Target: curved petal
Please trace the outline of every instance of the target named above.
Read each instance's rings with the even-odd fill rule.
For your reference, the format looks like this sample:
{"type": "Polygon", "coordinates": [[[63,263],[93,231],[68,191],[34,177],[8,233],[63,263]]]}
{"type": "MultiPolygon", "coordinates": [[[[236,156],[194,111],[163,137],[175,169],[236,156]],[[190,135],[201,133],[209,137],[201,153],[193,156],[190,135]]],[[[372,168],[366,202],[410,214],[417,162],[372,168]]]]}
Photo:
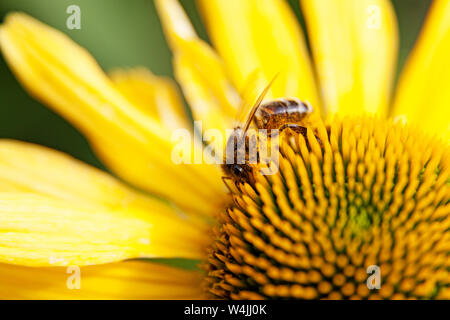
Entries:
{"type": "Polygon", "coordinates": [[[450,53],[450,2],[445,0],[436,0],[431,7],[423,29],[400,77],[394,103],[393,116],[404,117],[409,121],[420,125],[431,133],[438,133],[449,138],[450,134],[450,53]]]}
{"type": "Polygon", "coordinates": [[[135,216],[126,211],[109,211],[104,208],[89,208],[57,199],[35,194],[15,192],[0,192],[0,262],[30,266],[42,266],[87,265],[113,262],[131,258],[146,257],[181,257],[199,259],[203,257],[203,247],[197,243],[197,246],[184,242],[182,233],[179,225],[176,234],[170,231],[175,226],[162,223],[153,217],[135,216]]]}
{"type": "Polygon", "coordinates": [[[175,130],[181,128],[190,128],[190,124],[180,96],[176,86],[171,79],[163,77],[157,77],[144,67],[139,68],[127,69],[117,69],[109,73],[111,78],[121,93],[135,106],[152,117],[159,120],[161,124],[171,130],[175,130]]]}
{"type": "Polygon", "coordinates": [[[392,5],[389,0],[300,0],[306,23],[326,109],[328,113],[353,114],[365,111],[372,113],[386,114],[389,103],[397,58],[398,44],[398,33],[395,15],[392,5]]]}
{"type": "Polygon", "coordinates": [[[205,223],[182,215],[173,207],[159,200],[146,197],[130,189],[100,170],[88,166],[61,153],[31,144],[5,140],[0,141],[0,261],[28,265],[41,265],[74,263],[81,264],[102,263],[143,256],[201,258],[208,239],[205,233],[208,227],[205,223]]]}
{"type": "Polygon", "coordinates": [[[214,203],[209,199],[216,199],[221,197],[223,190],[220,180],[220,171],[213,166],[202,164],[193,166],[187,165],[175,165],[172,159],[172,151],[175,145],[171,138],[170,129],[160,125],[158,121],[130,103],[103,72],[95,61],[85,50],[74,43],[65,35],[23,14],[14,13],[8,15],[0,30],[0,45],[7,61],[23,85],[36,97],[53,108],[74,123],[88,138],[95,149],[108,166],[122,177],[139,187],[169,198],[184,208],[190,208],[204,214],[211,214],[215,209],[214,203]]]}
{"type": "Polygon", "coordinates": [[[293,13],[285,2],[277,0],[268,0],[264,1],[254,0],[245,1],[237,0],[200,0],[199,4],[211,38],[216,48],[224,60],[237,88],[242,91],[249,76],[256,70],[262,71],[267,84],[276,74],[280,73],[271,89],[268,97],[279,97],[294,96],[312,103],[314,107],[319,106],[316,88],[311,65],[303,35],[293,13]]]}
{"type": "Polygon", "coordinates": [[[112,209],[124,209],[141,208],[145,211],[153,206],[161,213],[170,214],[160,201],[148,198],[130,189],[108,174],[100,170],[90,166],[63,153],[43,146],[15,140],[0,139],[0,192],[16,191],[36,193],[75,203],[96,207],[100,206],[112,209]]]}
{"type": "MultiPolygon", "coordinates": [[[[189,128],[189,132],[192,132],[192,124],[189,123],[177,89],[174,83],[169,79],[152,75],[151,72],[143,68],[129,70],[121,69],[113,71],[110,75],[120,92],[125,96],[143,111],[159,119],[162,124],[175,132],[181,128],[189,128]],[[171,108],[166,107],[171,104],[171,108]]],[[[202,87],[199,83],[192,79],[187,79],[183,78],[188,100],[192,102],[197,101],[198,105],[203,105],[204,112],[200,115],[198,108],[196,114],[196,120],[202,120],[206,129],[215,128],[223,128],[225,135],[226,123],[226,117],[214,111],[206,101],[211,93],[207,88],[202,87]]],[[[202,154],[202,143],[197,135],[190,139],[190,144],[197,152],[197,154],[202,154]],[[198,138],[197,143],[193,141],[198,138]]],[[[223,159],[218,156],[222,153],[223,145],[217,143],[217,145],[218,159],[223,159]]],[[[177,69],[177,72],[188,73],[193,69],[187,68],[177,69]]],[[[192,72],[192,77],[196,77],[195,72],[192,72]]],[[[211,99],[217,101],[216,97],[211,99]]]]}
{"type": "Polygon", "coordinates": [[[79,269],[72,267],[27,267],[0,263],[0,299],[141,299],[195,299],[202,298],[201,279],[199,273],[194,271],[188,271],[158,264],[134,261],[116,263],[94,266],[86,266],[79,269]]]}
{"type": "Polygon", "coordinates": [[[239,98],[226,75],[222,62],[210,46],[198,37],[188,18],[177,0],[157,0],[156,5],[167,39],[174,55],[174,64],[175,74],[192,109],[195,120],[202,120],[204,129],[214,128],[225,131],[229,126],[236,113],[236,109],[239,102],[239,98]]]}

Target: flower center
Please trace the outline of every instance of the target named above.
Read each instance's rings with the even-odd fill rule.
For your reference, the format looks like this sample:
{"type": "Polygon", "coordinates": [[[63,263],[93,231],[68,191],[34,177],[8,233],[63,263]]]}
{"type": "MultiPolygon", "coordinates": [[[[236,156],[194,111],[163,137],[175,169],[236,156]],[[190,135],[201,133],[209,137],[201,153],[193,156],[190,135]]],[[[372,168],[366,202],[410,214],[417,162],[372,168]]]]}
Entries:
{"type": "Polygon", "coordinates": [[[279,171],[272,175],[261,175],[257,166],[253,166],[254,185],[239,184],[232,193],[233,203],[216,217],[218,221],[206,266],[207,275],[204,283],[209,293],[216,297],[233,299],[288,298],[310,299],[315,298],[450,298],[450,154],[446,144],[403,125],[367,117],[354,119],[334,120],[326,130],[322,124],[305,135],[292,132],[282,134],[280,148],[279,171]]]}

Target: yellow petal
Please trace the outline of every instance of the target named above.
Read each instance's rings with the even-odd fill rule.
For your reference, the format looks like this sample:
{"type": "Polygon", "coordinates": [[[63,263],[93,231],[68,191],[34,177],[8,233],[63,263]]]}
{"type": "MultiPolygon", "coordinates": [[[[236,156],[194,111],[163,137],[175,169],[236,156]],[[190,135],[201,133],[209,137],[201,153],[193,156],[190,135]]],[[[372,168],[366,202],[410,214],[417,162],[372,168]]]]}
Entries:
{"type": "Polygon", "coordinates": [[[178,209],[170,204],[154,197],[149,197],[126,186],[108,174],[98,169],[92,167],[61,152],[37,145],[16,140],[0,139],[0,192],[13,192],[13,191],[34,193],[43,195],[92,208],[103,207],[109,210],[125,210],[135,215],[142,215],[146,218],[153,217],[162,223],[165,218],[167,224],[187,228],[186,232],[200,235],[208,227],[203,220],[190,216],[183,216],[181,225],[177,222],[182,214],[178,209]]]}
{"type": "MultiPolygon", "coordinates": [[[[131,101],[142,110],[160,121],[162,125],[173,130],[184,128],[188,129],[193,137],[190,141],[191,146],[201,155],[202,142],[194,143],[193,126],[189,122],[183,105],[175,84],[169,79],[155,76],[149,71],[143,68],[128,70],[116,70],[111,73],[111,77],[120,91],[131,101]]],[[[202,102],[198,102],[206,107],[201,119],[206,124],[211,124],[204,129],[222,127],[225,129],[226,123],[225,118],[211,108],[202,102]],[[216,123],[220,120],[220,124],[216,123]]],[[[188,88],[186,97],[191,101],[198,99],[199,95],[195,90],[202,90],[207,96],[209,92],[190,79],[185,82],[185,87],[188,88]]],[[[223,145],[217,144],[218,148],[215,150],[222,152],[223,145]]],[[[185,71],[191,70],[189,69],[182,69],[185,71]]]]}
{"type": "Polygon", "coordinates": [[[231,119],[235,116],[239,98],[226,75],[222,62],[212,48],[197,36],[188,18],[177,0],[157,0],[156,4],[166,36],[174,55],[174,64],[175,74],[192,109],[195,120],[202,120],[204,129],[213,128],[223,130],[230,126],[231,119]]]}
{"type": "Polygon", "coordinates": [[[158,77],[154,75],[148,70],[144,68],[137,68],[133,69],[118,69],[111,72],[110,76],[119,90],[128,100],[145,113],[160,121],[162,125],[172,130],[183,128],[190,128],[191,125],[188,120],[187,114],[176,86],[171,79],[163,77],[158,77]]]}
{"type": "Polygon", "coordinates": [[[127,261],[118,263],[93,266],[87,266],[76,269],[76,267],[27,267],[0,263],[0,299],[195,299],[202,298],[202,291],[200,285],[201,278],[198,272],[179,269],[159,264],[136,261],[127,261]]]}
{"type": "Polygon", "coordinates": [[[278,97],[294,96],[312,103],[316,110],[320,108],[310,61],[303,35],[293,13],[285,2],[276,0],[251,0],[247,1],[237,0],[200,0],[199,2],[210,36],[215,47],[225,62],[233,80],[240,92],[244,88],[247,78],[256,70],[261,71],[267,83],[279,72],[278,78],[273,84],[269,98],[278,97]]]}
{"type": "Polygon", "coordinates": [[[139,187],[169,198],[184,208],[192,209],[204,214],[211,214],[215,209],[214,203],[209,199],[217,199],[221,197],[223,190],[220,179],[220,171],[212,166],[199,164],[195,166],[185,165],[174,165],[171,155],[175,143],[171,139],[171,131],[146,113],[123,96],[112,82],[103,72],[95,61],[85,50],[74,43],[65,35],[43,24],[24,14],[14,13],[8,16],[0,30],[0,45],[7,61],[23,85],[36,97],[53,108],[71,121],[86,135],[97,152],[110,168],[123,178],[139,187]]]}
{"type": "Polygon", "coordinates": [[[175,53],[173,63],[176,77],[180,84],[182,84],[184,95],[193,109],[194,120],[201,121],[203,130],[213,129],[217,129],[224,133],[227,129],[231,128],[232,118],[225,116],[217,111],[217,103],[218,101],[214,93],[211,91],[206,82],[192,66],[192,61],[185,55],[175,53]]]}
{"type": "Polygon", "coordinates": [[[398,33],[395,15],[392,5],[388,0],[300,0],[307,27],[326,110],[330,114],[337,112],[341,114],[353,114],[365,111],[375,113],[385,114],[388,108],[397,57],[398,43],[398,33]]]}
{"type": "Polygon", "coordinates": [[[430,9],[425,25],[400,77],[394,103],[393,116],[404,117],[409,121],[420,125],[431,133],[438,133],[450,138],[450,59],[450,2],[446,0],[435,0],[430,9]]]}
{"type": "MultiPolygon", "coordinates": [[[[61,152],[33,144],[14,140],[0,139],[0,191],[16,191],[36,193],[49,196],[67,201],[96,207],[100,206],[112,209],[148,208],[155,206],[160,211],[164,209],[161,201],[150,199],[130,189],[105,172],[89,166],[61,152]]],[[[170,212],[166,207],[165,212],[170,212]]]]}
{"type": "MultiPolygon", "coordinates": [[[[134,257],[134,254],[144,253],[151,256],[172,257],[201,257],[208,240],[206,233],[208,226],[200,220],[183,216],[171,205],[155,198],[149,198],[127,187],[109,175],[59,152],[35,145],[16,141],[0,140],[0,193],[7,197],[14,196],[12,203],[4,199],[4,203],[12,218],[19,219],[18,215],[13,216],[14,204],[20,205],[21,197],[29,203],[23,216],[15,227],[29,225],[30,232],[43,225],[52,226],[59,222],[59,230],[53,229],[52,239],[65,238],[71,231],[75,247],[71,249],[75,255],[77,241],[84,247],[84,235],[77,239],[78,224],[95,229],[90,237],[99,237],[99,243],[112,235],[112,241],[124,232],[130,233],[129,248],[119,253],[115,259],[134,257]],[[115,235],[102,228],[115,223],[112,227],[120,229],[115,235]],[[57,212],[58,208],[71,213],[61,220],[57,212]],[[120,230],[122,218],[129,225],[128,229],[120,230]],[[49,212],[35,211],[49,203],[49,212]],[[137,242],[137,251],[133,251],[133,241],[137,242]],[[98,220],[104,217],[104,223],[98,220]],[[33,194],[43,198],[35,198],[33,194]],[[51,208],[54,199],[56,203],[51,208]],[[74,225],[74,231],[69,229],[74,225]]],[[[0,210],[0,230],[2,230],[2,238],[13,242],[12,237],[21,236],[20,230],[16,234],[11,230],[5,229],[6,215],[0,210]]],[[[12,259],[29,259],[30,257],[20,257],[20,250],[16,252],[11,251],[11,257],[4,251],[2,261],[12,259]]],[[[46,236],[37,229],[38,234],[29,233],[22,241],[33,241],[33,237],[46,236]]],[[[109,259],[108,254],[113,257],[117,254],[111,251],[110,253],[105,252],[105,257],[97,257],[101,261],[109,259]]],[[[53,255],[43,252],[40,260],[49,261],[53,255]]],[[[12,247],[7,250],[12,250],[17,243],[11,243],[12,247]]],[[[95,248],[91,247],[91,254],[95,254],[95,248]]]]}
{"type": "Polygon", "coordinates": [[[130,212],[125,210],[108,210],[104,208],[91,208],[46,196],[29,193],[17,192],[0,192],[0,262],[30,266],[46,266],[87,265],[113,262],[131,258],[146,257],[181,257],[198,259],[203,257],[203,247],[198,243],[193,243],[194,239],[185,238],[185,232],[181,223],[176,226],[168,223],[164,217],[152,216],[151,211],[147,217],[142,214],[134,215],[130,212]]]}

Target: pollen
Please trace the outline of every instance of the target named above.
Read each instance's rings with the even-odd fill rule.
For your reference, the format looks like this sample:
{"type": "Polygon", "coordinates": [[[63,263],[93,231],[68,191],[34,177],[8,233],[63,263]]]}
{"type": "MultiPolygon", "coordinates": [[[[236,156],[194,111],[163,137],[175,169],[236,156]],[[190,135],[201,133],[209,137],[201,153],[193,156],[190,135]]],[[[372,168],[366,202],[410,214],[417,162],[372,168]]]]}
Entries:
{"type": "Polygon", "coordinates": [[[213,232],[214,239],[208,253],[208,259],[204,266],[206,273],[204,284],[206,290],[215,298],[242,299],[450,299],[450,154],[447,142],[426,135],[416,128],[393,122],[366,116],[358,118],[333,119],[328,125],[321,124],[301,134],[286,130],[280,136],[278,172],[269,176],[261,174],[259,165],[252,166],[255,184],[237,183],[230,193],[233,200],[227,209],[217,215],[217,224],[213,232]]]}

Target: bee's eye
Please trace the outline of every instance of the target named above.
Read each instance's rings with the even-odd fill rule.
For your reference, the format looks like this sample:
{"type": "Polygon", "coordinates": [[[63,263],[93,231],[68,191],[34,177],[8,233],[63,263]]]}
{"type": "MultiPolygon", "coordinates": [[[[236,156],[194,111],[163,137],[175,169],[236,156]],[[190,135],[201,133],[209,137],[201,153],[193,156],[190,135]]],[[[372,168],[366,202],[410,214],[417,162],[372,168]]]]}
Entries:
{"type": "Polygon", "coordinates": [[[237,165],[233,166],[233,172],[235,175],[239,175],[243,173],[243,171],[242,167],[241,167],[237,165]]]}

